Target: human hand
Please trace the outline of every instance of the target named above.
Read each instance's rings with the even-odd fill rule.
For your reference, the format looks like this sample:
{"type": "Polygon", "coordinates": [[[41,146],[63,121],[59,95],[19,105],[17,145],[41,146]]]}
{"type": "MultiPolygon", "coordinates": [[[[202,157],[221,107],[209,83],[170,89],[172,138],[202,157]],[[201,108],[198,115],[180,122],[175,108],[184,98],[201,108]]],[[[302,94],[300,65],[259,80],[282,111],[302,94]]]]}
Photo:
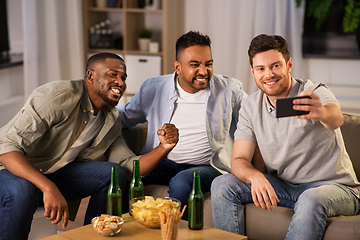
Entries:
{"type": "Polygon", "coordinates": [[[317,94],[312,91],[303,91],[298,95],[301,96],[310,96],[311,98],[312,99],[306,98],[293,100],[294,105],[293,108],[295,110],[305,111],[309,111],[309,113],[304,115],[296,116],[296,118],[301,119],[311,119],[315,121],[321,121],[326,117],[326,113],[325,108],[322,103],[321,104],[320,98],[317,94]]]}
{"type": "Polygon", "coordinates": [[[170,149],[174,148],[177,143],[179,139],[179,135],[178,130],[175,126],[174,124],[165,123],[162,127],[162,128],[157,131],[158,136],[161,143],[163,147],[167,148],[165,149],[170,149]]]}
{"type": "Polygon", "coordinates": [[[51,221],[52,224],[56,224],[60,222],[63,217],[63,223],[62,228],[66,228],[69,218],[69,214],[67,202],[55,185],[53,188],[48,191],[44,191],[43,194],[43,198],[45,211],[44,215],[47,219],[51,221]]]}
{"type": "Polygon", "coordinates": [[[270,211],[277,206],[277,203],[280,202],[272,186],[269,182],[264,176],[265,175],[260,175],[251,179],[251,192],[253,201],[256,206],[265,210],[269,210],[270,211]]]}

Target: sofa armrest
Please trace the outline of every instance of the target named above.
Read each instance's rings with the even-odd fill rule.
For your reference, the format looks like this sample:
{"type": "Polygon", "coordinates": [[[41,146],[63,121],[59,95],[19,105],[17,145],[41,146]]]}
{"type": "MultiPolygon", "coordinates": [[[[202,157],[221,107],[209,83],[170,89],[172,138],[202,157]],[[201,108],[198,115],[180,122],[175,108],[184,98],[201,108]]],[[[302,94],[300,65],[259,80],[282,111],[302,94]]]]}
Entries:
{"type": "Polygon", "coordinates": [[[343,137],[346,149],[348,153],[353,164],[354,170],[359,180],[360,178],[360,143],[360,114],[348,113],[343,113],[344,117],[344,124],[340,127],[343,137]]]}

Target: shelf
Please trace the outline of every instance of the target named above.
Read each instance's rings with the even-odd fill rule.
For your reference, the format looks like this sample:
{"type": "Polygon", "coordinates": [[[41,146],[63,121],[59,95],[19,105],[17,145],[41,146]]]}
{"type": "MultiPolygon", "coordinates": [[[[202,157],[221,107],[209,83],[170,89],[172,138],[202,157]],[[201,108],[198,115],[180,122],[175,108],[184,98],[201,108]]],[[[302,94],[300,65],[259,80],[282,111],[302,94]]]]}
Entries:
{"type": "Polygon", "coordinates": [[[162,9],[148,9],[132,8],[128,8],[124,10],[127,12],[140,13],[161,13],[163,12],[162,9]]]}
{"type": "Polygon", "coordinates": [[[88,9],[89,11],[96,12],[122,12],[125,10],[122,8],[104,8],[92,7],[88,9]]]}
{"type": "MultiPolygon", "coordinates": [[[[84,32],[85,47],[84,45],[86,62],[88,53],[111,52],[124,56],[128,54],[141,55],[158,56],[162,56],[162,74],[172,73],[174,70],[172,64],[175,57],[175,44],[178,37],[183,34],[183,26],[184,22],[183,18],[184,4],[184,0],[160,0],[160,9],[138,8],[137,1],[131,0],[122,0],[122,8],[99,8],[95,7],[94,2],[89,0],[83,0],[84,32]],[[116,46],[119,48],[102,49],[104,48],[89,48],[89,28],[107,19],[111,20],[110,28],[112,29],[113,34],[111,46],[116,46]],[[154,53],[150,52],[139,51],[138,40],[138,33],[142,27],[150,28],[153,32],[151,41],[159,43],[159,52],[154,53]],[[122,39],[122,49],[119,44],[115,44],[115,39],[122,39]]],[[[110,45],[101,45],[105,47],[110,45]]],[[[99,45],[93,44],[94,47],[99,45]]]]}
{"type": "Polygon", "coordinates": [[[123,12],[140,13],[161,13],[163,12],[162,9],[150,9],[132,8],[104,8],[92,7],[87,10],[94,12],[123,12]]]}

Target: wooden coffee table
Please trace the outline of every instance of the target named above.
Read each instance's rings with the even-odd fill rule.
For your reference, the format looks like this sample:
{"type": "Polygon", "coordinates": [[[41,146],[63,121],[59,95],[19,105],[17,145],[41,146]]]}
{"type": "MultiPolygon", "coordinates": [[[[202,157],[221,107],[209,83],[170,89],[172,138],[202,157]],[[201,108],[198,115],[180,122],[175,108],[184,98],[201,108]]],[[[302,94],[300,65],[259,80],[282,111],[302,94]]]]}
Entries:
{"type": "MultiPolygon", "coordinates": [[[[125,222],[122,228],[121,232],[109,238],[110,237],[103,236],[97,233],[91,224],[54,235],[41,239],[44,240],[57,240],[74,239],[97,240],[107,240],[116,238],[127,240],[125,239],[138,240],[148,240],[161,239],[161,233],[160,229],[152,229],[142,225],[133,218],[127,214],[123,215],[125,222]]],[[[181,220],[179,229],[178,240],[203,239],[209,240],[230,239],[236,239],[243,240],[248,239],[247,237],[213,228],[205,226],[202,230],[190,230],[187,225],[187,221],[181,220]]]]}

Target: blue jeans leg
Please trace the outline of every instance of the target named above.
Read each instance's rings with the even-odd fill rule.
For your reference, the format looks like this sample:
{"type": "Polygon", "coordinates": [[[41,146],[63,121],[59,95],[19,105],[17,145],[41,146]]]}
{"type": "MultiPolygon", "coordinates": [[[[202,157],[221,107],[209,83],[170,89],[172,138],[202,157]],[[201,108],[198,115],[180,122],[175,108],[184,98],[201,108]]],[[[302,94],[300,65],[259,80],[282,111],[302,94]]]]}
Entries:
{"type": "Polygon", "coordinates": [[[312,182],[314,183],[299,184],[297,187],[300,194],[294,208],[295,213],[285,238],[291,240],[302,239],[306,240],[307,239],[311,240],[322,239],[325,231],[326,222],[328,217],[343,215],[347,216],[352,215],[356,215],[359,211],[359,199],[346,187],[337,183],[323,182],[312,182]]]}
{"type": "MultiPolygon", "coordinates": [[[[213,211],[214,227],[223,230],[243,235],[245,235],[245,209],[244,205],[247,203],[252,203],[253,201],[251,193],[251,185],[243,182],[232,174],[225,174],[214,179],[211,187],[212,207],[213,211]]],[[[279,206],[293,208],[296,199],[291,194],[292,186],[273,175],[267,174],[265,176],[270,183],[274,188],[277,195],[280,201],[279,206]]]]}
{"type": "Polygon", "coordinates": [[[124,192],[126,183],[126,173],[124,169],[117,164],[109,162],[73,162],[53,173],[45,175],[55,183],[67,201],[70,201],[80,199],[91,196],[84,220],[84,225],[91,223],[92,218],[106,212],[106,203],[107,191],[110,183],[111,173],[111,167],[114,165],[118,166],[118,179],[121,190],[124,192]]]}
{"type": "MultiPolygon", "coordinates": [[[[191,192],[193,184],[193,172],[196,170],[200,172],[200,177],[201,189],[203,194],[210,191],[211,184],[214,178],[222,174],[210,165],[206,166],[202,165],[202,166],[194,166],[180,171],[170,180],[169,187],[169,191],[168,189],[169,196],[180,200],[183,207],[188,204],[188,198],[191,192]]],[[[182,218],[184,220],[188,220],[188,207],[187,207],[182,218]]]]}
{"type": "MultiPolygon", "coordinates": [[[[346,187],[337,183],[325,182],[316,182],[301,184],[294,184],[284,181],[273,175],[266,174],[265,176],[273,187],[280,201],[277,206],[293,208],[295,212],[287,233],[286,238],[290,240],[303,239],[322,239],[324,232],[327,219],[329,217],[341,215],[356,215],[359,211],[359,199],[346,187]]],[[[250,185],[243,182],[231,174],[227,174],[214,179],[211,189],[214,224],[216,228],[240,234],[245,235],[244,204],[252,202],[251,189],[250,185]]]]}
{"type": "Polygon", "coordinates": [[[0,217],[1,221],[0,228],[0,240],[7,240],[11,239],[18,240],[27,239],[30,231],[33,215],[37,208],[38,189],[30,182],[22,178],[16,176],[5,170],[0,170],[0,217]]]}
{"type": "Polygon", "coordinates": [[[245,235],[245,225],[244,204],[247,203],[252,202],[251,191],[250,185],[243,182],[232,174],[226,174],[218,177],[213,180],[211,188],[212,208],[213,213],[214,227],[223,230],[243,235],[245,235]]]}

